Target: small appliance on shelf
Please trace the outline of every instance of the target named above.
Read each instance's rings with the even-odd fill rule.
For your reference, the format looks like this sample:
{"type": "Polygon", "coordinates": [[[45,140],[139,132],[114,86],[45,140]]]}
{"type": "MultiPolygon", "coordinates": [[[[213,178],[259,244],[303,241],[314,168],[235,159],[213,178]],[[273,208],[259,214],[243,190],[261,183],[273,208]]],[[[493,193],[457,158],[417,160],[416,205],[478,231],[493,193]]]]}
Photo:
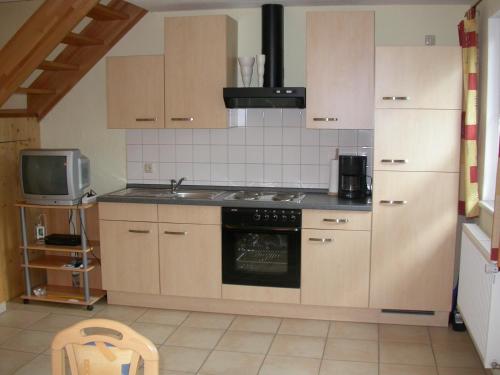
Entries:
{"type": "Polygon", "coordinates": [[[341,199],[360,199],[371,195],[371,189],[370,191],[367,179],[371,178],[367,174],[367,156],[345,155],[339,155],[339,183],[338,194],[341,199]]]}

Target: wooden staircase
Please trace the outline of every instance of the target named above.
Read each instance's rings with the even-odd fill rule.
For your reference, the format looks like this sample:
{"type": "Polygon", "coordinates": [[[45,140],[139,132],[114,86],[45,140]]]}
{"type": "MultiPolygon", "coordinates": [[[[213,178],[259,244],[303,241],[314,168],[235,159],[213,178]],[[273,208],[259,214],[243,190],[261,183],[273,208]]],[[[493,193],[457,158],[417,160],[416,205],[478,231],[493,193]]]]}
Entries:
{"type": "Polygon", "coordinates": [[[14,94],[27,94],[27,109],[0,109],[0,117],[32,117],[43,118],[110,49],[146,14],[146,10],[122,0],[112,0],[106,5],[99,4],[99,0],[46,0],[0,51],[0,107],[14,94]],[[21,86],[35,70],[42,70],[41,74],[27,87],[21,86]],[[92,20],[78,33],[73,32],[75,28],[86,16],[92,20]],[[65,44],[64,49],[52,60],[48,60],[48,56],[61,44],[65,44]]]}

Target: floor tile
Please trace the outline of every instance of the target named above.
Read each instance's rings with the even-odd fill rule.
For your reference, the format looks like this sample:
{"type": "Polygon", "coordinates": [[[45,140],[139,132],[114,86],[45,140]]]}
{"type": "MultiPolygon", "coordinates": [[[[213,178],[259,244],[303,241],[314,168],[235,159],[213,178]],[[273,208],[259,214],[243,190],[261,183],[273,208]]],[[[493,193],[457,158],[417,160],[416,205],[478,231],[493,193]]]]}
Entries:
{"type": "Polygon", "coordinates": [[[278,332],[279,334],[298,335],[305,336],[326,337],[328,333],[329,325],[328,321],[317,320],[295,319],[284,319],[280,327],[278,332]]]}
{"type": "Polygon", "coordinates": [[[79,322],[85,319],[85,318],[78,316],[56,314],[52,314],[52,313],[47,316],[29,326],[28,329],[40,331],[53,332],[58,332],[79,322]]]}
{"type": "Polygon", "coordinates": [[[184,311],[170,310],[150,309],[137,319],[137,322],[150,323],[170,325],[179,325],[186,319],[190,312],[184,311]]]}
{"type": "Polygon", "coordinates": [[[233,315],[222,314],[208,313],[196,312],[192,312],[184,322],[182,325],[188,327],[210,328],[215,329],[227,329],[231,323],[234,318],[233,315]]]}
{"type": "Polygon", "coordinates": [[[0,374],[5,375],[9,375],[11,374],[26,364],[26,363],[31,361],[36,355],[32,353],[28,353],[8,350],[0,349],[0,374]]]}
{"type": "Polygon", "coordinates": [[[329,337],[335,338],[352,339],[369,340],[378,341],[378,325],[376,324],[365,323],[343,322],[331,322],[330,324],[329,337]]]}
{"type": "Polygon", "coordinates": [[[108,305],[103,309],[96,314],[95,313],[95,318],[116,320],[126,324],[129,324],[133,322],[146,312],[146,309],[144,308],[126,306],[112,305],[108,305]]]}
{"type": "Polygon", "coordinates": [[[323,360],[321,366],[320,375],[378,375],[378,364],[375,363],[359,362],[337,361],[327,360],[323,360]]]}
{"type": "Polygon", "coordinates": [[[104,308],[107,304],[101,301],[93,305],[93,310],[89,311],[85,308],[81,306],[56,303],[52,303],[31,301],[29,304],[23,304],[22,299],[16,299],[7,303],[7,310],[19,310],[39,312],[54,313],[58,314],[80,316],[85,318],[89,318],[93,317],[96,313],[104,308]]]}
{"type": "Polygon", "coordinates": [[[26,328],[31,325],[40,320],[49,314],[46,312],[39,312],[20,310],[8,310],[0,315],[0,326],[12,327],[17,328],[26,328]]]}
{"type": "Polygon", "coordinates": [[[2,346],[3,349],[34,353],[38,354],[42,353],[50,347],[52,340],[54,336],[54,333],[35,331],[31,331],[25,330],[18,334],[13,336],[3,343],[2,346]]]}
{"type": "Polygon", "coordinates": [[[441,375],[484,375],[487,373],[482,369],[478,369],[456,368],[448,368],[438,367],[438,374],[441,375]]]}
{"type": "Polygon", "coordinates": [[[325,344],[325,339],[316,337],[285,335],[276,335],[269,352],[270,355],[283,356],[293,356],[315,358],[321,358],[322,356],[325,344]]]}
{"type": "Polygon", "coordinates": [[[357,340],[343,339],[329,338],[327,342],[324,355],[325,360],[326,359],[345,361],[353,361],[378,363],[378,342],[365,340],[357,340]]]}
{"type": "Polygon", "coordinates": [[[137,332],[151,340],[155,344],[160,345],[164,343],[167,339],[175,330],[178,326],[174,326],[146,323],[136,322],[131,325],[131,328],[137,331],[137,332]]]}
{"type": "Polygon", "coordinates": [[[416,366],[406,365],[386,364],[380,363],[380,375],[438,375],[436,368],[433,366],[416,366]]]}
{"type": "Polygon", "coordinates": [[[265,359],[260,371],[258,375],[317,375],[320,367],[320,360],[311,358],[290,357],[282,356],[274,356],[269,355],[265,359]]]}
{"type": "Polygon", "coordinates": [[[217,350],[226,351],[246,352],[249,353],[266,354],[272,342],[274,335],[272,334],[268,334],[252,332],[232,331],[227,331],[222,338],[216,348],[217,350]]]}
{"type": "Polygon", "coordinates": [[[269,317],[247,316],[237,316],[234,320],[228,330],[247,331],[251,332],[270,333],[276,333],[281,323],[282,319],[280,318],[269,317]]]}
{"type": "Polygon", "coordinates": [[[169,345],[206,349],[210,349],[214,348],[223,334],[225,330],[190,327],[180,327],[167,339],[166,344],[169,345]]]}
{"type": "Polygon", "coordinates": [[[437,367],[477,368],[482,368],[482,365],[473,345],[463,342],[441,342],[439,343],[433,343],[433,348],[436,359],[437,367]]]}
{"type": "Polygon", "coordinates": [[[16,375],[52,375],[51,366],[51,357],[42,355],[40,355],[28,363],[23,366],[13,374],[16,375]]]}
{"type": "Polygon", "coordinates": [[[190,348],[186,348],[170,346],[163,346],[159,349],[160,363],[160,368],[165,370],[180,371],[195,373],[197,372],[209,354],[209,350],[205,350],[190,348]]]}
{"type": "Polygon", "coordinates": [[[434,366],[435,364],[431,346],[429,345],[413,343],[389,342],[380,342],[380,363],[404,364],[411,365],[434,366]]]}
{"type": "Polygon", "coordinates": [[[11,337],[15,335],[20,333],[22,330],[18,328],[6,327],[0,327],[0,344],[1,344],[11,337]]]}
{"type": "Polygon", "coordinates": [[[402,342],[413,343],[430,344],[430,340],[429,333],[427,327],[419,326],[393,325],[384,324],[379,325],[380,337],[380,341],[389,341],[402,342]]]}
{"type": "Polygon", "coordinates": [[[449,342],[454,343],[459,342],[468,343],[472,344],[470,337],[466,331],[460,332],[455,331],[450,327],[428,327],[432,343],[444,343],[449,342]]]}
{"type": "Polygon", "coordinates": [[[203,375],[256,375],[264,359],[264,355],[260,354],[244,353],[217,351],[213,351],[203,365],[198,374],[203,375]]]}

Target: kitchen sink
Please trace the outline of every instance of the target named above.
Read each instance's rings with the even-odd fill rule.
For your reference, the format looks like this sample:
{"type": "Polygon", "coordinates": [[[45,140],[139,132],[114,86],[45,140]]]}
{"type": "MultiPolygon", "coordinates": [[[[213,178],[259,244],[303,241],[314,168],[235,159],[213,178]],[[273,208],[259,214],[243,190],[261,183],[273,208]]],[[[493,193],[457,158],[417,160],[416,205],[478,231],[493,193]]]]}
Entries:
{"type": "Polygon", "coordinates": [[[197,190],[182,190],[174,192],[174,196],[175,198],[184,199],[206,199],[211,200],[215,199],[224,193],[226,192],[222,191],[217,191],[197,190]]]}
{"type": "Polygon", "coordinates": [[[182,189],[177,191],[173,193],[168,189],[133,188],[129,188],[111,194],[111,195],[128,197],[147,198],[176,199],[192,199],[211,200],[215,199],[225,193],[225,191],[194,190],[182,189]]]}

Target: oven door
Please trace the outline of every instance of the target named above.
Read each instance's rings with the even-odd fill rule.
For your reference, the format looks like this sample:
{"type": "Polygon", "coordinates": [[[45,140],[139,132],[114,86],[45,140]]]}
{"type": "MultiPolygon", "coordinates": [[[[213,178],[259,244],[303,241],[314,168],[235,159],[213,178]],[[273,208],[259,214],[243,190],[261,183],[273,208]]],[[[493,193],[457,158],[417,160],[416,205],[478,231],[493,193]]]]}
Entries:
{"type": "Polygon", "coordinates": [[[300,228],[246,227],[240,227],[228,225],[224,225],[222,231],[222,280],[224,284],[248,285],[261,286],[295,288],[300,288],[300,251],[301,235],[300,228]]]}

